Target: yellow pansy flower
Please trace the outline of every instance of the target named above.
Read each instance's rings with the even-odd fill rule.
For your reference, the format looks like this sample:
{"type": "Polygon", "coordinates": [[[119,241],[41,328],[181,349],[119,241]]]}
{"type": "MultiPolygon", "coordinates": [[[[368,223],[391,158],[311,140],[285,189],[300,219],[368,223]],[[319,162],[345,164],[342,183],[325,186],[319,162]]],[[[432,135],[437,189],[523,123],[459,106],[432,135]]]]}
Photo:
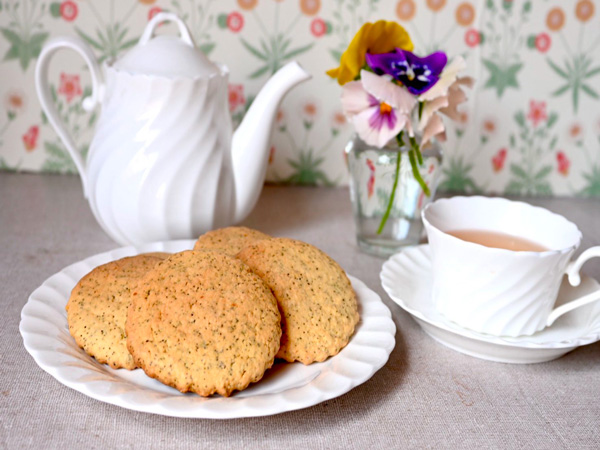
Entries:
{"type": "Polygon", "coordinates": [[[337,79],[339,84],[342,85],[353,80],[358,76],[366,61],[364,56],[367,52],[375,54],[392,52],[396,48],[412,51],[414,46],[407,31],[401,26],[395,22],[385,21],[381,20],[374,23],[365,23],[355,35],[347,49],[342,55],[339,67],[328,71],[327,74],[333,78],[337,79]]]}

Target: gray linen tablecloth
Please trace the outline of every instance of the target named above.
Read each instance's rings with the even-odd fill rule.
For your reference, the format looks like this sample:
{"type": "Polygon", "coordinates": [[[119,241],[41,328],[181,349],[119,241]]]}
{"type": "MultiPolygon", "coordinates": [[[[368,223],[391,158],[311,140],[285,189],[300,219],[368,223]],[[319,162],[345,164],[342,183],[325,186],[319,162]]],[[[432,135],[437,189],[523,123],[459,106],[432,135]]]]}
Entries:
{"type": "MultiPolygon", "coordinates": [[[[358,252],[354,242],[354,231],[347,189],[266,187],[255,210],[244,224],[274,235],[300,239],[320,247],[379,294],[390,308],[397,327],[396,345],[387,364],[368,381],[338,398],[301,410],[267,417],[229,420],[180,419],[136,412],[97,401],[62,385],[38,366],[24,348],[18,329],[21,311],[32,291],[51,275],[83,258],[118,247],[97,225],[82,194],[78,177],[0,173],[0,284],[2,291],[0,322],[0,448],[263,448],[267,449],[306,448],[600,448],[600,343],[584,346],[553,362],[529,365],[513,365],[489,362],[458,353],[435,342],[403,311],[390,300],[380,286],[379,274],[383,260],[358,252]]],[[[585,237],[580,251],[600,242],[600,203],[596,200],[570,199],[529,199],[533,202],[562,214],[579,225],[585,237]]],[[[586,273],[600,280],[600,261],[589,262],[583,269],[586,273]]]]}

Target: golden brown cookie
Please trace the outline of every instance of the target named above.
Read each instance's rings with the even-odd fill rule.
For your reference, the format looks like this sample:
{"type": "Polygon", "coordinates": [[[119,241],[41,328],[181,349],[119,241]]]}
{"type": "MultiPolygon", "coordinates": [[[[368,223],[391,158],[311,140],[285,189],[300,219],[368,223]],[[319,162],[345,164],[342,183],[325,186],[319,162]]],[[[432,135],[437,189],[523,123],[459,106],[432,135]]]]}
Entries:
{"type": "Polygon", "coordinates": [[[346,274],[336,262],[318,248],[306,243],[285,238],[275,238],[255,243],[242,250],[237,256],[265,281],[276,297],[282,317],[282,333],[281,346],[276,356],[290,362],[299,361],[305,364],[321,361],[338,353],[349,341],[359,320],[356,295],[346,274]]]}
{"type": "Polygon", "coordinates": [[[144,255],[157,257],[161,259],[165,259],[172,255],[172,253],[162,252],[148,252],[150,253],[145,253],[144,255]]]}
{"type": "Polygon", "coordinates": [[[127,320],[127,345],[136,362],[148,375],[183,392],[192,391],[206,397],[216,392],[227,397],[235,390],[241,390],[260,379],[273,362],[281,337],[280,318],[275,298],[263,281],[239,260],[217,251],[186,251],[174,255],[160,263],[140,281],[138,290],[134,293],[127,320]]]}
{"type": "Polygon", "coordinates": [[[257,230],[245,227],[228,227],[210,231],[199,237],[194,246],[194,250],[214,250],[221,251],[231,256],[234,256],[245,247],[258,241],[271,238],[270,236],[257,230]]]}
{"type": "Polygon", "coordinates": [[[69,331],[79,346],[100,362],[108,364],[114,368],[125,368],[130,370],[136,367],[126,347],[125,328],[126,315],[130,302],[130,291],[136,280],[166,257],[154,254],[128,257],[102,265],[94,269],[80,280],[73,290],[66,306],[69,331]]]}

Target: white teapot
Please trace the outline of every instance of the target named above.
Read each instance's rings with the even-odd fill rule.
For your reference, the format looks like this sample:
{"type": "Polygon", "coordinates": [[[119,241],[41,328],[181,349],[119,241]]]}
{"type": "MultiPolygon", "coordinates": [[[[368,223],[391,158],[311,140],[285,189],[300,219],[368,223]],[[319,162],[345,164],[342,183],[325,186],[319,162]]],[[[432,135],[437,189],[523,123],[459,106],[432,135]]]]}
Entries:
{"type": "Polygon", "coordinates": [[[311,77],[296,63],[290,63],[278,71],[259,93],[238,129],[233,133],[228,107],[228,70],[225,66],[213,63],[195,46],[186,25],[175,14],[159,13],[148,24],[137,45],[113,64],[105,64],[103,75],[90,48],[80,38],[66,37],[52,39],[44,46],[37,63],[35,78],[37,91],[42,107],[73,159],[82,179],[84,193],[98,222],[110,237],[122,245],[182,238],[194,238],[206,231],[240,222],[251,212],[261,192],[268,160],[270,135],[280,101],[289,89],[311,77]],[[89,111],[100,102],[102,109],[86,160],[80,154],[56,111],[48,84],[48,69],[51,57],[57,50],[66,47],[76,50],[89,66],[93,90],[92,95],[84,100],[83,108],[89,111]],[[155,28],[162,21],[173,21],[178,25],[180,36],[153,36],[155,28]]]}

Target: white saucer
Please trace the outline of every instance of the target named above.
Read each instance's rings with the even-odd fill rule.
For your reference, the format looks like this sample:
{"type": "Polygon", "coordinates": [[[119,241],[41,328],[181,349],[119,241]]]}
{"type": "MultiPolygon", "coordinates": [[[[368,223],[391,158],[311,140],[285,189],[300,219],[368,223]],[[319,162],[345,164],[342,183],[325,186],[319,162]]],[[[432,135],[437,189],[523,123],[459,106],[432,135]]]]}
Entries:
{"type": "MultiPolygon", "coordinates": [[[[414,317],[426,333],[442,344],[460,352],[479,358],[506,363],[535,363],[553,360],[580,346],[600,341],[600,301],[574,310],[558,319],[552,326],[530,336],[518,337],[499,337],[478,333],[464,328],[448,320],[435,309],[431,296],[432,278],[429,245],[422,245],[404,250],[384,263],[380,276],[383,288],[394,302],[414,317]]],[[[600,289],[600,284],[590,277],[583,277],[580,286],[572,287],[565,278],[561,286],[556,305],[561,304],[593,291],[600,289]]]]}

